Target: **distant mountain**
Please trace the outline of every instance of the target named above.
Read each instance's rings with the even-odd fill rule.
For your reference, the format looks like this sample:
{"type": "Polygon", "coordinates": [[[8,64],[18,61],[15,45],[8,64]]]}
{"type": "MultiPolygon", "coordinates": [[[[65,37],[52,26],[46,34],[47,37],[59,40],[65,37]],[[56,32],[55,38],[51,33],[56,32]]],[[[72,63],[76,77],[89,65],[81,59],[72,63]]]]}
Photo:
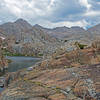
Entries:
{"type": "Polygon", "coordinates": [[[24,32],[28,32],[27,31],[32,29],[35,28],[35,29],[43,31],[43,33],[45,33],[58,38],[67,38],[72,37],[72,35],[74,36],[75,34],[75,36],[79,34],[83,35],[90,34],[90,33],[93,34],[99,34],[100,32],[100,24],[97,25],[88,29],[89,30],[85,30],[81,27],[76,26],[69,28],[65,26],[61,27],[51,28],[53,29],[49,28],[45,28],[37,24],[33,26],[23,19],[18,19],[18,20],[12,23],[13,22],[10,22],[0,25],[0,34],[10,35],[14,35],[21,34],[24,32]]]}
{"type": "Polygon", "coordinates": [[[85,30],[83,28],[79,27],[73,27],[69,28],[64,26],[65,27],[60,27],[54,28],[52,32],[53,32],[57,35],[56,36],[64,38],[70,38],[70,35],[72,38],[72,35],[76,35],[81,34],[79,35],[84,34],[85,34],[85,30]]]}
{"type": "Polygon", "coordinates": [[[48,40],[52,41],[53,38],[55,41],[55,38],[50,36],[45,32],[39,28],[34,27],[26,21],[22,19],[18,19],[18,20],[12,23],[10,22],[6,23],[2,25],[0,25],[0,28],[1,32],[0,33],[8,36],[10,35],[11,36],[18,36],[16,37],[20,39],[19,40],[23,38],[26,38],[34,36],[34,39],[37,38],[41,40],[43,39],[48,41],[48,40]]]}
{"type": "Polygon", "coordinates": [[[20,33],[28,30],[32,28],[32,26],[26,21],[22,19],[18,19],[18,20],[12,23],[10,22],[6,23],[2,25],[0,25],[0,29],[2,30],[4,34],[9,35],[16,35],[14,34],[18,35],[16,34],[22,34],[20,33]]]}
{"type": "Polygon", "coordinates": [[[63,27],[58,27],[51,29],[45,28],[39,25],[35,25],[34,27],[42,30],[45,32],[46,32],[50,35],[59,39],[66,39],[71,40],[69,39],[79,40],[77,39],[81,40],[79,39],[84,38],[91,37],[88,35],[90,35],[88,31],[85,30],[81,27],[77,27],[79,26],[69,28],[65,26],[63,27]]]}
{"type": "Polygon", "coordinates": [[[58,39],[54,38],[56,37],[51,36],[46,32],[39,28],[34,27],[31,25],[26,21],[22,19],[18,19],[17,21],[11,23],[11,22],[6,23],[2,25],[0,25],[0,29],[2,34],[3,34],[7,37],[6,40],[8,44],[9,48],[13,48],[10,50],[16,53],[27,54],[31,55],[36,54],[36,55],[40,53],[44,54],[42,53],[45,52],[50,53],[54,52],[56,47],[59,46],[60,46],[59,43],[58,39]]]}
{"type": "Polygon", "coordinates": [[[64,46],[66,45],[66,49],[68,47],[69,43],[71,43],[77,41],[82,42],[86,44],[90,44],[93,39],[97,36],[98,37],[100,33],[100,24],[93,27],[87,30],[86,30],[81,27],[76,26],[74,27],[69,28],[65,26],[61,27],[52,28],[45,28],[37,24],[33,26],[23,19],[18,19],[17,21],[13,22],[9,22],[2,25],[0,25],[0,36],[3,37],[1,36],[7,37],[7,42],[12,49],[17,53],[23,53],[23,52],[27,54],[27,53],[32,54],[33,52],[36,53],[36,52],[46,54],[51,53],[57,51],[55,50],[61,46],[65,47],[64,46]],[[65,40],[70,41],[65,43],[64,42],[65,40]]]}
{"type": "Polygon", "coordinates": [[[97,25],[96,25],[88,29],[88,30],[90,33],[95,35],[98,34],[100,35],[100,24],[99,24],[97,25]]]}

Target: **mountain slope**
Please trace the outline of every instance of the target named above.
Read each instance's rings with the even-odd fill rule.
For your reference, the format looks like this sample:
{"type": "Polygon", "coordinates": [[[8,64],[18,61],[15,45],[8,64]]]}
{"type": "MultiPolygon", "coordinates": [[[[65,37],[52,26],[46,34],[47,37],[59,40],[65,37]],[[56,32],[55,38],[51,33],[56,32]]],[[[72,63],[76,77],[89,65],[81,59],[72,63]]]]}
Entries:
{"type": "Polygon", "coordinates": [[[68,48],[72,45],[69,45],[73,43],[76,41],[81,42],[87,45],[90,45],[91,43],[92,36],[91,36],[90,32],[87,31],[81,27],[76,26],[74,27],[69,28],[65,26],[63,27],[58,27],[51,29],[45,28],[39,25],[35,25],[34,27],[40,29],[49,34],[49,35],[59,39],[59,40],[64,41],[68,41],[64,43],[64,47],[68,48]]]}
{"type": "Polygon", "coordinates": [[[34,27],[31,25],[26,21],[22,19],[18,19],[18,20],[12,23],[10,22],[6,23],[2,25],[0,25],[0,30],[2,30],[2,33],[6,35],[7,36],[6,41],[7,42],[11,52],[12,50],[13,52],[14,53],[18,53],[26,55],[26,54],[29,55],[38,55],[39,53],[44,54],[44,52],[49,53],[51,53],[55,51],[54,49],[58,46],[59,46],[59,42],[58,41],[55,37],[51,36],[42,30],[34,27]]]}
{"type": "Polygon", "coordinates": [[[100,34],[100,24],[97,25],[92,27],[87,30],[92,34],[96,34],[94,35],[99,34],[100,34]]]}
{"type": "Polygon", "coordinates": [[[23,32],[32,28],[32,26],[26,21],[22,19],[19,19],[13,23],[9,22],[2,25],[0,25],[0,29],[7,35],[16,35],[14,34],[18,35],[16,34],[21,34],[21,32],[23,32]]]}
{"type": "Polygon", "coordinates": [[[43,54],[48,54],[54,53],[57,49],[58,48],[62,48],[70,50],[70,48],[75,48],[71,45],[74,44],[76,41],[90,46],[92,41],[94,40],[94,37],[98,36],[100,29],[100,25],[97,25],[93,27],[90,29],[86,30],[81,27],[77,27],[79,26],[69,28],[65,26],[63,27],[57,27],[52,29],[46,28],[43,27],[37,24],[33,26],[31,25],[26,21],[22,19],[18,19],[17,21],[11,23],[11,22],[6,23],[2,25],[0,25],[0,32],[6,36],[7,36],[6,40],[9,45],[9,49],[10,47],[14,53],[19,53],[24,54],[33,55],[34,52],[36,55],[40,53],[43,54]]]}
{"type": "Polygon", "coordinates": [[[82,35],[83,36],[87,35],[86,29],[85,31],[83,28],[79,27],[75,26],[77,27],[73,27],[69,28],[65,26],[63,27],[57,27],[52,29],[44,28],[43,27],[39,25],[35,25],[34,27],[37,27],[39,30],[39,28],[46,32],[50,35],[55,37],[63,39],[66,38],[68,39],[76,37],[74,38],[76,38],[82,35]]]}

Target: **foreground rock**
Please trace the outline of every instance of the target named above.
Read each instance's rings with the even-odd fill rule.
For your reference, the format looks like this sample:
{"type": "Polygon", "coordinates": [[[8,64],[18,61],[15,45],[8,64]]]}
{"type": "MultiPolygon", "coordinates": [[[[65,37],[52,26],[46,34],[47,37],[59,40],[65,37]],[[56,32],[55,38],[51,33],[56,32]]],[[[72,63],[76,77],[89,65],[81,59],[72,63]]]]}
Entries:
{"type": "Polygon", "coordinates": [[[100,69],[99,49],[95,49],[87,48],[89,49],[79,50],[78,49],[78,54],[77,56],[77,51],[72,52],[65,54],[67,53],[62,54],[58,56],[54,56],[51,58],[47,60],[43,61],[35,66],[37,66],[31,70],[26,70],[20,71],[10,75],[10,79],[8,88],[3,92],[2,92],[0,100],[100,100],[100,69]],[[88,60],[86,59],[89,55],[89,59],[88,60]],[[84,56],[81,54],[85,54],[84,56]]]}
{"type": "Polygon", "coordinates": [[[8,63],[7,58],[6,60],[3,54],[3,47],[4,49],[3,45],[3,41],[0,37],[0,76],[5,73],[5,69],[6,70],[8,66],[8,63]]]}
{"type": "Polygon", "coordinates": [[[0,100],[100,100],[100,64],[95,65],[89,66],[78,67],[63,69],[64,68],[54,69],[41,70],[34,69],[33,71],[29,72],[27,72],[24,76],[19,78],[19,79],[15,81],[11,84],[10,84],[8,88],[3,92],[0,100]]]}

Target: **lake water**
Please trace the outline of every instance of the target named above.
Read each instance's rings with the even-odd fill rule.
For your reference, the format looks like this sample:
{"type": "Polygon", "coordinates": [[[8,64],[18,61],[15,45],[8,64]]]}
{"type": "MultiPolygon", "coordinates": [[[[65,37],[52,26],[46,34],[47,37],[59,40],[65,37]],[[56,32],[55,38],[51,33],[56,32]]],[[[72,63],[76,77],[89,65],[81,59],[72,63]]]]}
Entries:
{"type": "Polygon", "coordinates": [[[0,88],[0,94],[3,90],[4,92],[4,88],[0,88]]]}
{"type": "MultiPolygon", "coordinates": [[[[8,68],[8,72],[15,72],[21,69],[30,67],[36,63],[36,62],[40,61],[40,58],[30,57],[6,57],[6,58],[11,60],[13,62],[9,63],[8,68]]],[[[2,92],[4,89],[5,88],[0,88],[0,92],[2,92]]]]}
{"type": "MultiPolygon", "coordinates": [[[[13,62],[9,63],[8,68],[8,72],[15,72],[21,69],[30,67],[36,63],[36,62],[40,61],[40,58],[30,57],[6,57],[6,58],[11,60],[13,62]]],[[[0,88],[0,92],[2,92],[4,89],[5,88],[0,88]]]]}
{"type": "Polygon", "coordinates": [[[26,68],[27,68],[33,65],[37,62],[40,61],[40,58],[30,57],[7,57],[7,59],[9,59],[13,62],[9,63],[8,68],[8,72],[15,72],[21,69],[26,68]]]}

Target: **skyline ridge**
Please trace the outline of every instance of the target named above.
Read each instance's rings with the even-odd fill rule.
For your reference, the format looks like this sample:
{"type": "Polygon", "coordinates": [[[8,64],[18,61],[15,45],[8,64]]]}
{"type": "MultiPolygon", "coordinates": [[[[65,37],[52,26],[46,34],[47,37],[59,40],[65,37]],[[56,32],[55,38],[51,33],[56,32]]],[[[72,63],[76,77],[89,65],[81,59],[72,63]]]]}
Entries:
{"type": "Polygon", "coordinates": [[[50,27],[45,27],[39,24],[32,24],[28,21],[22,18],[18,18],[18,19],[11,22],[9,21],[10,22],[6,22],[2,24],[0,24],[0,26],[5,24],[10,23],[22,22],[22,21],[27,23],[34,27],[34,26],[38,27],[36,26],[48,29],[52,29],[59,28],[65,28],[63,27],[68,28],[76,28],[74,27],[78,28],[82,28],[86,30],[91,29],[93,27],[100,25],[100,23],[92,26],[88,28],[84,28],[80,26],[76,26],[78,25],[69,27],[67,26],[62,26],[64,25],[60,26],[57,26],[52,28],[50,27]]]}

